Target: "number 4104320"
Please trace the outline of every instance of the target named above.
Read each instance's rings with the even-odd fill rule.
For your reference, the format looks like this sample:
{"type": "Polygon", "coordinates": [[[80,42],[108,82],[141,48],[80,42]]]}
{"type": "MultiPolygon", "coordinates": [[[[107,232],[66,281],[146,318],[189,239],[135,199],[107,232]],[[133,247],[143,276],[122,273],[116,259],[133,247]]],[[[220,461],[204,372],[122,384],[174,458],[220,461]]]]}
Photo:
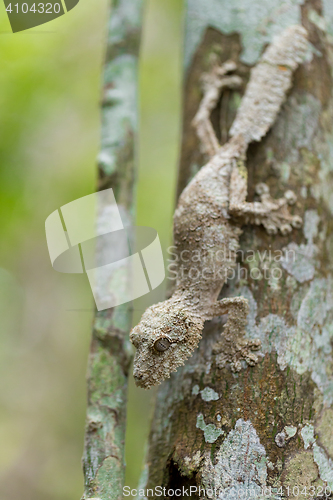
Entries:
{"type": "Polygon", "coordinates": [[[56,14],[60,13],[61,8],[60,3],[50,4],[52,3],[37,3],[39,4],[34,3],[30,8],[27,3],[18,4],[18,3],[14,4],[12,9],[12,5],[11,3],[7,6],[6,11],[10,13],[14,12],[18,13],[22,12],[23,13],[33,12],[31,13],[49,13],[51,14],[56,13],[56,14]]]}

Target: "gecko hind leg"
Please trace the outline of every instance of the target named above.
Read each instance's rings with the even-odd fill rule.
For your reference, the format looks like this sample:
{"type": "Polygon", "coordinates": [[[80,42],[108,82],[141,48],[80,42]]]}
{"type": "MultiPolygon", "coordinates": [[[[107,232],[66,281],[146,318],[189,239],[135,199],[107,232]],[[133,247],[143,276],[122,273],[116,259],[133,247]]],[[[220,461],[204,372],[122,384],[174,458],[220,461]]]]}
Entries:
{"type": "Polygon", "coordinates": [[[236,64],[232,61],[227,61],[220,66],[214,66],[210,72],[202,75],[202,85],[204,95],[202,99],[198,110],[191,124],[196,128],[197,135],[200,140],[202,152],[212,157],[218,152],[221,147],[214,131],[210,118],[210,114],[216,106],[219,98],[224,88],[234,89],[239,88],[242,84],[242,79],[236,75],[227,75],[236,69],[236,64]]]}
{"type": "Polygon", "coordinates": [[[296,195],[291,191],[286,191],[283,197],[278,199],[272,198],[269,192],[269,188],[265,183],[261,183],[256,186],[256,191],[260,198],[260,202],[246,202],[247,190],[247,171],[243,162],[235,160],[232,170],[230,182],[229,205],[229,211],[232,216],[244,219],[244,222],[258,225],[262,224],[266,230],[268,234],[276,234],[279,230],[283,236],[291,232],[293,228],[300,228],[302,224],[302,220],[299,216],[290,214],[289,210],[289,206],[295,204],[297,199],[296,195]]]}
{"type": "Polygon", "coordinates": [[[251,366],[255,365],[259,359],[257,355],[252,351],[257,351],[261,345],[260,339],[247,339],[244,337],[245,333],[245,328],[247,324],[247,316],[249,311],[248,302],[244,297],[237,297],[233,298],[226,298],[216,302],[210,310],[212,317],[222,315],[228,313],[228,318],[223,331],[221,338],[217,341],[213,347],[213,352],[216,356],[215,360],[218,367],[223,368],[229,363],[232,371],[237,372],[241,370],[242,366],[241,361],[244,360],[251,366]]]}

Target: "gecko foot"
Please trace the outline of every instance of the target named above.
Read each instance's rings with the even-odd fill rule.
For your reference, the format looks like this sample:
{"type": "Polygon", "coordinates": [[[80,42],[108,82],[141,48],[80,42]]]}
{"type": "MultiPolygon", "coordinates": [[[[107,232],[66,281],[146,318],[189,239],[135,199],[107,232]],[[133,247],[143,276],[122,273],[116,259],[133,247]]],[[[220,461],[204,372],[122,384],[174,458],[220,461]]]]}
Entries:
{"type": "Polygon", "coordinates": [[[217,354],[215,360],[218,367],[222,369],[229,363],[232,371],[237,372],[241,371],[242,367],[241,361],[243,360],[247,362],[250,366],[254,366],[259,360],[258,355],[254,352],[261,348],[261,341],[258,339],[252,340],[240,339],[236,342],[232,339],[226,337],[216,343],[213,349],[213,354],[217,354]]]}
{"type": "Polygon", "coordinates": [[[256,187],[256,192],[259,196],[262,204],[267,210],[266,214],[255,218],[255,224],[262,224],[265,228],[268,234],[276,234],[279,230],[282,235],[287,235],[295,228],[299,229],[302,225],[302,219],[297,215],[292,216],[289,212],[288,206],[294,205],[297,200],[296,194],[290,190],[286,191],[283,197],[279,199],[273,199],[270,194],[268,185],[264,183],[259,183],[256,187]]]}
{"type": "Polygon", "coordinates": [[[241,360],[245,360],[251,366],[255,365],[259,359],[255,352],[261,347],[261,341],[258,339],[247,339],[244,337],[245,333],[245,329],[247,322],[248,307],[246,299],[239,297],[235,307],[231,307],[228,312],[228,319],[221,337],[213,347],[213,352],[216,356],[215,360],[218,367],[223,369],[229,362],[232,372],[239,372],[242,368],[241,360]]]}

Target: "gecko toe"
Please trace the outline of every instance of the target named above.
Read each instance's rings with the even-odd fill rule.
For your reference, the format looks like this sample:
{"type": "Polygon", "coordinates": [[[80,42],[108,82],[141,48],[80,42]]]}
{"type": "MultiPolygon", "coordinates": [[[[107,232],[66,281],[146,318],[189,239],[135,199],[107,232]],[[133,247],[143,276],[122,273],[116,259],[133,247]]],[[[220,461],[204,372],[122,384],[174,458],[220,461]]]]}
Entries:
{"type": "Polygon", "coordinates": [[[269,193],[269,188],[267,184],[263,183],[258,183],[255,187],[256,194],[260,195],[258,196],[270,194],[269,193]]]}
{"type": "Polygon", "coordinates": [[[289,190],[285,192],[284,197],[289,205],[293,205],[295,204],[297,200],[297,196],[296,195],[293,191],[289,190]]]}
{"type": "Polygon", "coordinates": [[[282,224],[279,229],[280,229],[281,234],[284,236],[292,232],[292,226],[289,224],[282,224]]]}
{"type": "Polygon", "coordinates": [[[297,229],[301,228],[303,221],[301,217],[296,215],[295,217],[294,215],[291,221],[292,226],[297,229]]]}
{"type": "Polygon", "coordinates": [[[266,230],[269,235],[273,235],[277,234],[278,230],[276,226],[274,224],[270,223],[264,223],[264,226],[266,230]]]}

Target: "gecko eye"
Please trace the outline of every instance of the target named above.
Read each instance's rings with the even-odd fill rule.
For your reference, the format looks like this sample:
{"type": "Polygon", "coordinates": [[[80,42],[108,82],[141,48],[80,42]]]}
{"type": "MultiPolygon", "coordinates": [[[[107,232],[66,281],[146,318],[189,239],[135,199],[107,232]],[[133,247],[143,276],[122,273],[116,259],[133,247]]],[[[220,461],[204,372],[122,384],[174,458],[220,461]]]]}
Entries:
{"type": "Polygon", "coordinates": [[[165,351],[170,348],[171,343],[170,339],[168,337],[164,336],[157,339],[154,344],[154,349],[159,352],[161,352],[165,351]]]}

